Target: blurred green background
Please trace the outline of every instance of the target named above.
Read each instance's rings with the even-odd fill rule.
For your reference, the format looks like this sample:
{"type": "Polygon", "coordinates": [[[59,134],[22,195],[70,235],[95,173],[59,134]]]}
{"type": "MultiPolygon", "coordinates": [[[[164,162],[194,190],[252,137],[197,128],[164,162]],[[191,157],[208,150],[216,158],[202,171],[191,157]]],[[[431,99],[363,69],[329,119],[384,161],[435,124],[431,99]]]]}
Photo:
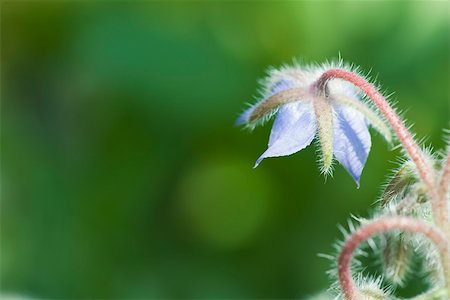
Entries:
{"type": "Polygon", "coordinates": [[[398,150],[390,151],[380,136],[374,133],[372,150],[358,189],[343,168],[336,164],[334,178],[323,179],[318,170],[314,145],[292,156],[264,161],[256,170],[251,169],[255,160],[266,148],[270,126],[257,129],[251,134],[232,125],[245,105],[257,96],[257,79],[263,77],[268,66],[278,66],[296,57],[308,63],[338,58],[339,52],[345,60],[356,64],[376,78],[397,103],[419,136],[438,149],[444,147],[442,128],[449,125],[449,2],[336,2],[170,1],[115,2],[1,1],[1,293],[41,298],[302,298],[327,288],[330,282],[325,273],[331,264],[316,254],[333,252],[332,244],[340,235],[336,225],[345,223],[351,213],[366,216],[380,193],[380,185],[399,154],[398,150]]]}

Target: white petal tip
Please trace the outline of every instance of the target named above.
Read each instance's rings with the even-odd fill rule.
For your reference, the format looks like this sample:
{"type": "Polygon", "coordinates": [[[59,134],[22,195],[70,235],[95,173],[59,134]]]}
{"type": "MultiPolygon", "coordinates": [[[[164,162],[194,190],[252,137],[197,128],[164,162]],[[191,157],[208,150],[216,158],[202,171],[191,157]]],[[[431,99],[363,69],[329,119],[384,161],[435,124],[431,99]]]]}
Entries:
{"type": "Polygon", "coordinates": [[[261,162],[264,158],[262,158],[260,157],[255,163],[253,167],[253,169],[257,168],[261,162]]]}

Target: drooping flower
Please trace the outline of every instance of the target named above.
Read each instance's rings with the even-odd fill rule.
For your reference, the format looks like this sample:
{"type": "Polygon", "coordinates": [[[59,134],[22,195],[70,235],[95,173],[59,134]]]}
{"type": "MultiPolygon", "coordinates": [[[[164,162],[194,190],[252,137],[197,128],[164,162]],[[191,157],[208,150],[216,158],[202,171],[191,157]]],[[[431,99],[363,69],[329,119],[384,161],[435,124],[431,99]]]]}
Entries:
{"type": "Polygon", "coordinates": [[[374,108],[366,103],[357,88],[348,82],[338,79],[327,82],[325,88],[317,84],[322,73],[333,66],[295,66],[271,70],[263,83],[263,93],[262,100],[248,108],[237,120],[238,125],[246,124],[251,129],[276,115],[269,139],[268,148],[256,161],[255,168],[265,158],[291,155],[307,147],[317,135],[321,151],[322,172],[327,173],[331,171],[333,156],[348,171],[358,185],[362,170],[366,162],[371,146],[371,138],[368,128],[369,124],[378,131],[389,143],[392,139],[391,132],[385,121],[374,108]]]}

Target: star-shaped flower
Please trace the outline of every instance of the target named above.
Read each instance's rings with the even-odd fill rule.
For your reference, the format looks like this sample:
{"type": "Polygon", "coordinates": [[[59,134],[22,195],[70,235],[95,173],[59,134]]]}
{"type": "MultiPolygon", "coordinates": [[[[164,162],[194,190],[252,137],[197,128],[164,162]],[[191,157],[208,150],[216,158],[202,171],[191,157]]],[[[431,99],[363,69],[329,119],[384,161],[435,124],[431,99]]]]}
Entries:
{"type": "Polygon", "coordinates": [[[359,187],[360,175],[365,164],[371,147],[371,139],[368,128],[369,124],[383,135],[387,141],[391,141],[391,132],[385,121],[374,108],[364,101],[356,87],[345,81],[338,79],[327,82],[325,86],[317,84],[322,73],[332,66],[310,67],[295,66],[271,70],[263,83],[264,88],[262,100],[248,108],[237,120],[237,125],[246,124],[251,129],[276,115],[269,140],[268,148],[256,161],[255,168],[264,158],[290,155],[308,147],[317,134],[321,150],[321,157],[322,171],[328,174],[331,170],[333,155],[350,174],[359,187]]]}

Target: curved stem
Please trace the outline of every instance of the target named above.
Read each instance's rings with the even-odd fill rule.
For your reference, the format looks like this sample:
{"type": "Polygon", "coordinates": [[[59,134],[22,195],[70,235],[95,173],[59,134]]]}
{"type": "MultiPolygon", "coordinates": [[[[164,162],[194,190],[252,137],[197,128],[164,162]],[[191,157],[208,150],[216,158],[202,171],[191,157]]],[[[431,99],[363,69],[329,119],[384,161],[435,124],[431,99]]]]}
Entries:
{"type": "MultiPolygon", "coordinates": [[[[449,194],[448,196],[450,185],[450,149],[443,166],[439,184],[439,194],[438,192],[440,202],[443,205],[442,210],[442,216],[447,220],[444,224],[443,230],[449,240],[450,238],[450,223],[449,214],[450,206],[448,200],[449,194]]],[[[443,260],[443,266],[446,271],[446,275],[447,287],[449,294],[450,292],[450,253],[447,253],[447,255],[443,257],[442,262],[443,260]]]]}
{"type": "Polygon", "coordinates": [[[397,135],[404,148],[411,159],[417,167],[420,176],[427,189],[431,199],[431,203],[436,224],[441,228],[447,227],[448,223],[445,216],[444,209],[446,205],[438,195],[434,171],[423,152],[414,140],[411,134],[407,129],[400,118],[379,91],[375,87],[362,77],[352,72],[341,69],[330,69],[323,73],[316,83],[316,88],[320,91],[324,90],[328,81],[334,78],[339,78],[347,81],[359,88],[371,99],[383,114],[397,135]]]}
{"type": "MultiPolygon", "coordinates": [[[[417,219],[406,217],[398,217],[384,217],[362,226],[349,237],[345,243],[338,260],[338,271],[340,286],[347,300],[354,300],[361,299],[361,296],[351,275],[350,263],[354,252],[359,245],[375,234],[390,231],[396,229],[413,233],[420,233],[424,235],[428,238],[438,247],[441,257],[449,256],[449,242],[443,234],[439,230],[432,226],[417,219]]],[[[446,278],[448,279],[448,274],[446,274],[446,278]]]]}
{"type": "MultiPolygon", "coordinates": [[[[446,203],[449,191],[450,185],[450,149],[445,160],[443,167],[439,185],[439,193],[442,202],[446,203]]],[[[447,221],[449,216],[448,217],[450,207],[448,207],[448,203],[444,210],[444,213],[446,213],[447,221]]],[[[450,228],[448,228],[449,231],[450,229],[450,228]]],[[[450,227],[450,223],[449,226],[450,227]]]]}

